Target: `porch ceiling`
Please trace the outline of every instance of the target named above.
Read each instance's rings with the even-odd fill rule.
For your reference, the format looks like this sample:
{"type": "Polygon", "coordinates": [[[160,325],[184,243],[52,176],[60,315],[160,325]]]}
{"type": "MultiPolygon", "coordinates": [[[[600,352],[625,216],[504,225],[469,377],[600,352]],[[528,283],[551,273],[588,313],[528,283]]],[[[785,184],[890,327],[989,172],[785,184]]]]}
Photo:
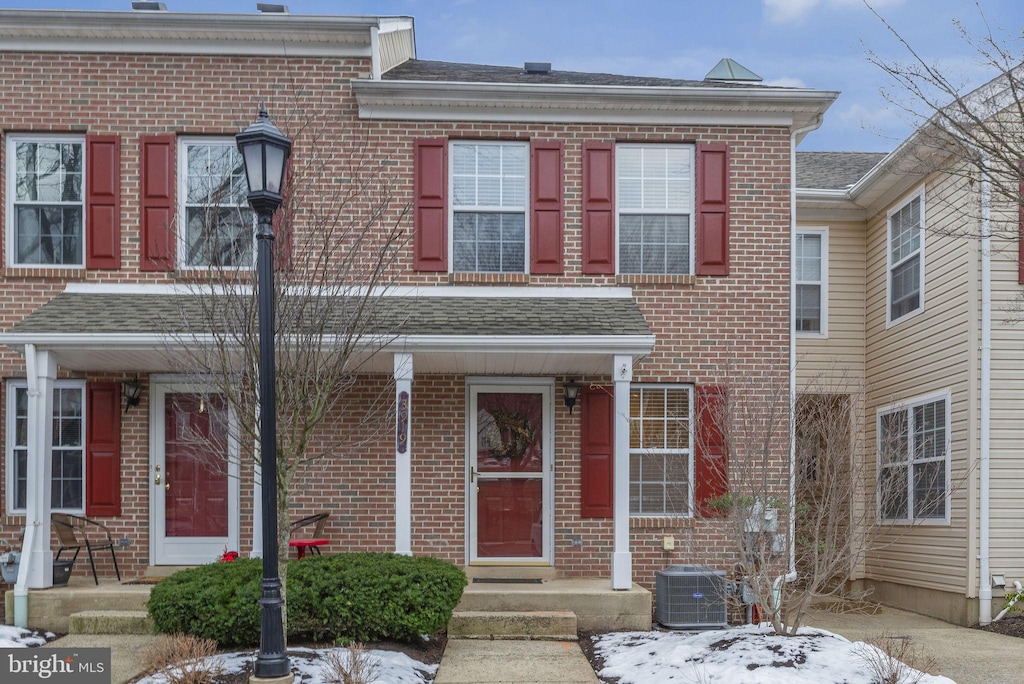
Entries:
{"type": "MultiPolygon", "coordinates": [[[[524,291],[521,296],[509,296],[507,287],[501,296],[387,296],[380,298],[353,359],[365,372],[390,374],[393,370],[392,352],[413,353],[416,374],[526,375],[583,374],[609,374],[615,354],[641,356],[650,353],[655,341],[634,298],[610,291],[609,296],[594,296],[593,290],[576,296],[563,290],[559,296],[540,296],[536,290],[524,291]]],[[[96,292],[69,290],[61,293],[0,336],[0,343],[19,351],[29,344],[53,353],[62,369],[86,372],[173,372],[183,369],[178,354],[183,346],[209,344],[216,336],[192,323],[198,320],[211,320],[198,295],[157,292],[96,292]]],[[[322,312],[336,327],[327,326],[327,339],[336,331],[339,345],[347,333],[345,318],[353,301],[338,297],[336,306],[322,312]]]]}

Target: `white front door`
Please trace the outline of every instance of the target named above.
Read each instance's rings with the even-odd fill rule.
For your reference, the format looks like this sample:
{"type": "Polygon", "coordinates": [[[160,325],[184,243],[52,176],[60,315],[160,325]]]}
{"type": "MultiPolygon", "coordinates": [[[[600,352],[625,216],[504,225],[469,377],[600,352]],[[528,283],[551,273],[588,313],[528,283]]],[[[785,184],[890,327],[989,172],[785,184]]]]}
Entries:
{"type": "Polygon", "coordinates": [[[239,455],[233,416],[222,395],[212,394],[197,386],[178,383],[154,381],[151,394],[150,504],[151,518],[151,565],[198,565],[214,561],[226,550],[238,550],[239,534],[239,455]]]}
{"type": "Polygon", "coordinates": [[[467,464],[469,515],[469,562],[475,564],[551,564],[553,541],[553,384],[547,381],[542,383],[490,384],[470,384],[467,464]]]}

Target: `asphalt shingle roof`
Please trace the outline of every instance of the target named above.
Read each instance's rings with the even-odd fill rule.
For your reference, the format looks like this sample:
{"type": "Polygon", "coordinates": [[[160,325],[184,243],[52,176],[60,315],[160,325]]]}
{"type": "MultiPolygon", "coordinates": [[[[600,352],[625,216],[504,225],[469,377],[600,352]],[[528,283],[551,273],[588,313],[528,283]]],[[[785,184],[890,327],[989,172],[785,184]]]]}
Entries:
{"type": "Polygon", "coordinates": [[[546,73],[525,73],[522,67],[496,66],[426,60],[411,59],[382,74],[383,80],[533,84],[588,85],[665,87],[749,88],[754,87],[768,87],[753,83],[734,83],[722,81],[689,80],[553,70],[546,73]]]}
{"type": "MultiPolygon", "coordinates": [[[[414,297],[381,297],[368,333],[403,335],[517,335],[561,335],[565,336],[650,335],[650,330],[635,301],[629,298],[414,297]]],[[[8,332],[50,334],[183,333],[189,331],[183,321],[183,315],[194,321],[204,319],[201,295],[116,294],[63,292],[11,328],[8,332]]],[[[344,300],[339,299],[327,317],[347,316],[344,300]]]]}
{"type": "Polygon", "coordinates": [[[850,187],[859,180],[879,162],[886,157],[887,153],[861,152],[796,152],[796,187],[804,189],[817,189],[840,190],[850,187]]]}

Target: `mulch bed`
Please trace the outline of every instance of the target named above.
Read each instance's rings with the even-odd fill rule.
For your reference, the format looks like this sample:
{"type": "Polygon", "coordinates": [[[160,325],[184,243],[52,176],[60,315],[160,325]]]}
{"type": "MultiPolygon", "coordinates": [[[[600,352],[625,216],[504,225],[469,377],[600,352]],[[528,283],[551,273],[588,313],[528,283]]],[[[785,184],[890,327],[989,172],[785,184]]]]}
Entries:
{"type": "Polygon", "coordinates": [[[976,626],[975,628],[990,632],[1016,637],[1024,638],[1024,615],[1017,613],[1010,613],[1000,620],[992,623],[984,627],[976,626]]]}

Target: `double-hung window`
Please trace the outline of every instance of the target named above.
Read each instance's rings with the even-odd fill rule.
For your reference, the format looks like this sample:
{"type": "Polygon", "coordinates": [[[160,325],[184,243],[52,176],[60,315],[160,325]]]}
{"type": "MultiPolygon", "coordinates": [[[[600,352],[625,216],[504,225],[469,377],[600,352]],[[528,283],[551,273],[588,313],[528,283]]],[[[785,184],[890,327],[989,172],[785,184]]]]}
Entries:
{"type": "Polygon", "coordinates": [[[241,153],[237,149],[234,139],[182,138],[179,143],[179,163],[181,185],[179,215],[183,228],[179,233],[179,263],[186,268],[247,268],[253,266],[255,249],[254,240],[255,217],[247,201],[247,185],[241,153]]]}
{"type": "Polygon", "coordinates": [[[888,302],[887,321],[892,323],[923,309],[923,249],[924,245],[923,194],[919,194],[888,216],[888,302]]]}
{"type": "Polygon", "coordinates": [[[880,410],[878,417],[878,446],[879,458],[878,503],[879,517],[883,520],[948,520],[948,478],[950,462],[949,445],[949,395],[944,394],[915,400],[906,404],[880,410]]]}
{"type": "Polygon", "coordinates": [[[8,135],[7,151],[9,264],[19,266],[84,266],[84,192],[85,146],[83,137],[8,135]]]}
{"type": "Polygon", "coordinates": [[[684,275],[693,273],[694,149],[691,145],[665,144],[661,145],[621,144],[616,147],[615,158],[618,222],[618,271],[624,274],[663,274],[684,275]]]}
{"type": "Polygon", "coordinates": [[[827,335],[827,294],[828,232],[823,229],[805,229],[797,232],[794,245],[795,327],[796,332],[827,335]]]}
{"type": "Polygon", "coordinates": [[[630,470],[629,495],[631,516],[690,516],[692,497],[692,388],[687,386],[640,385],[632,387],[630,395],[630,470]]]}
{"type": "MultiPolygon", "coordinates": [[[[51,506],[53,510],[74,513],[83,513],[85,504],[85,386],[83,381],[56,381],[53,391],[52,423],[53,427],[51,458],[51,506]]],[[[7,497],[9,513],[24,513],[27,505],[28,438],[29,433],[28,414],[28,389],[25,381],[13,381],[8,384],[7,417],[7,497]]]]}
{"type": "Polygon", "coordinates": [[[457,141],[451,143],[452,251],[453,270],[457,272],[483,272],[524,273],[526,268],[527,241],[528,167],[529,148],[526,143],[457,141]]]}

